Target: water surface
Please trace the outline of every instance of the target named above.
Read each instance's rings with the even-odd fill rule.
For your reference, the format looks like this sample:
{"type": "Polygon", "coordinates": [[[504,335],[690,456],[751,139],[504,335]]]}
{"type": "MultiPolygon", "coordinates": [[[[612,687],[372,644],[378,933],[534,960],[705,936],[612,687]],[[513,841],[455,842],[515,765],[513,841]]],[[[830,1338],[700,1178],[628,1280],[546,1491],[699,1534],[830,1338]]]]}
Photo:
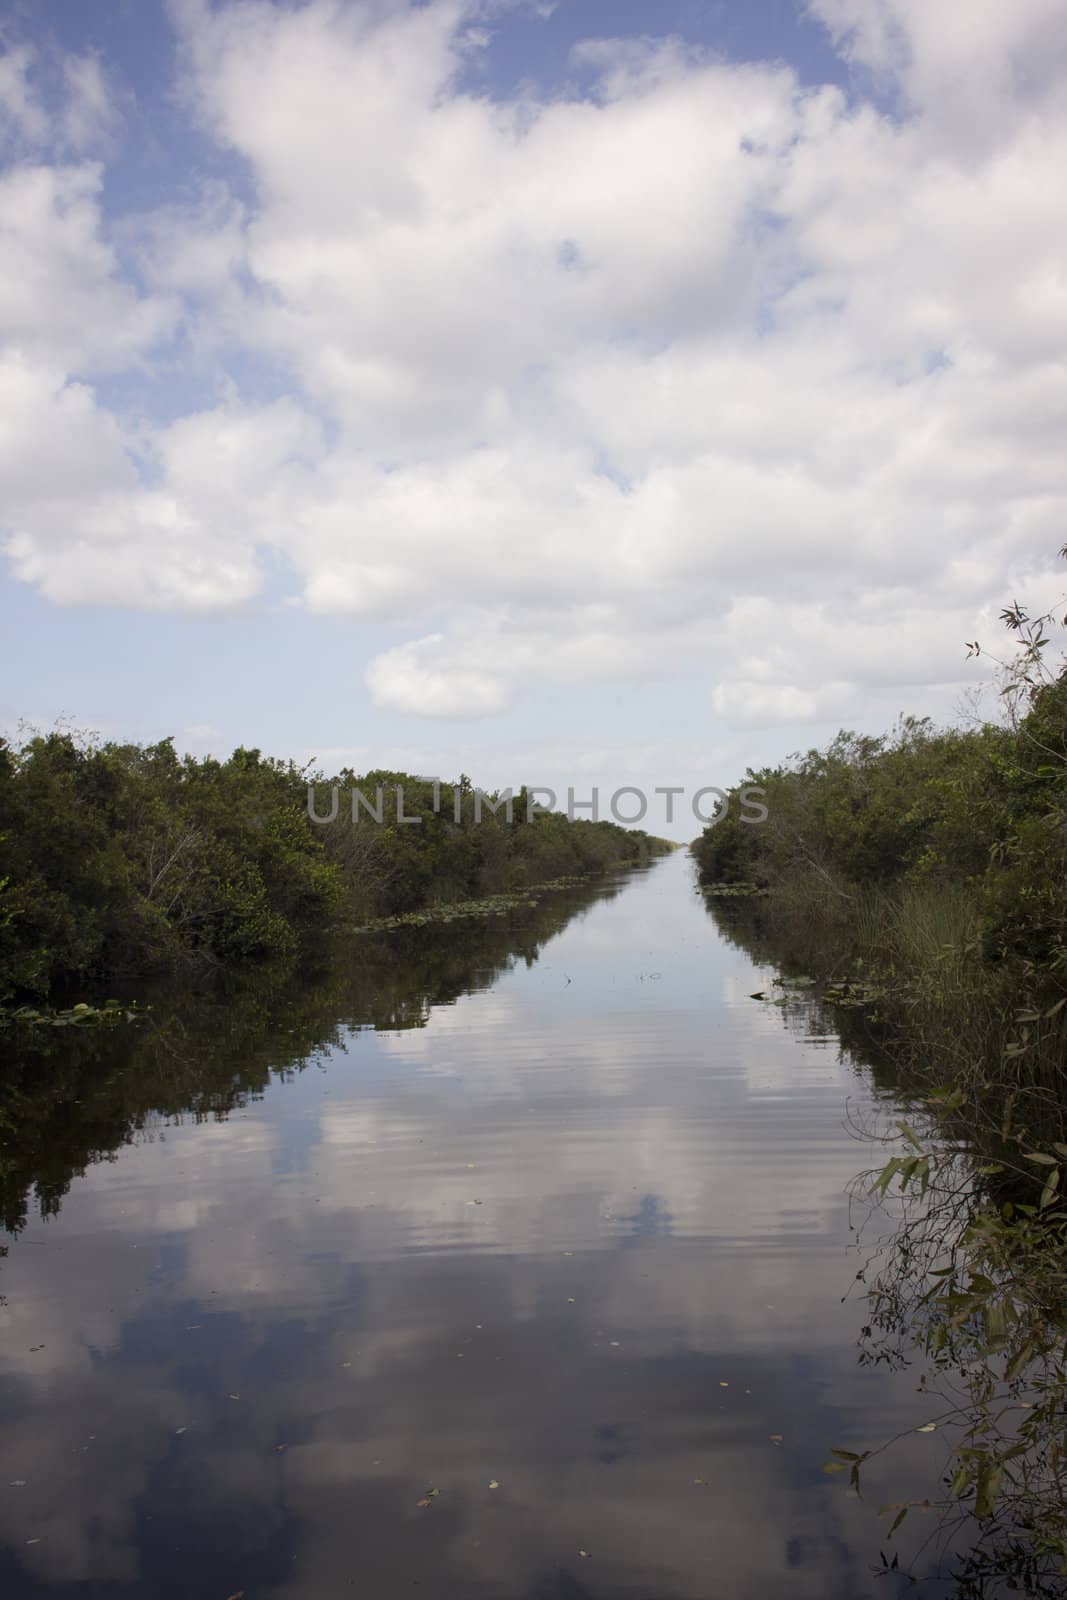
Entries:
{"type": "MultiPolygon", "coordinates": [[[[861,1304],[847,1295],[855,1273],[847,1185],[874,1157],[846,1126],[885,1102],[832,1036],[811,1036],[750,996],[772,978],[715,928],[683,856],[480,924],[455,923],[362,942],[339,971],[229,996],[175,996],[117,1039],[56,1037],[44,1062],[24,1061],[10,1097],[1,1189],[8,1229],[0,1311],[0,1579],[4,1595],[314,1600],[350,1594],[495,1600],[858,1597],[896,1592],[870,1572],[879,1547],[878,1502],[901,1492],[899,1457],[862,1503],[821,1470],[831,1445],[859,1448],[926,1416],[912,1377],[856,1363],[861,1304]]],[[[917,1436],[905,1459],[907,1494],[938,1466],[931,1440],[917,1436]]]]}

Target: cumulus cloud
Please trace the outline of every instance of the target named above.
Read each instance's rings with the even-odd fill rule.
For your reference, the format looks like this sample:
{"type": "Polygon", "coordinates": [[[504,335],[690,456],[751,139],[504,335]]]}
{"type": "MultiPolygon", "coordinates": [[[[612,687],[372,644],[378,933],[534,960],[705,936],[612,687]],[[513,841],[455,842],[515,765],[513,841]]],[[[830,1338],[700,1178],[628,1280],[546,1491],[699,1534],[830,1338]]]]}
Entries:
{"type": "MultiPolygon", "coordinates": [[[[1043,584],[1063,535],[1067,219],[1050,201],[1067,158],[1067,43],[1055,0],[976,4],[965,31],[919,0],[814,0],[809,9],[874,91],[805,90],[785,65],[732,65],[672,40],[597,40],[577,51],[585,91],[501,99],[466,86],[494,11],[458,0],[281,6],[177,4],[186,114],[251,174],[252,199],[216,181],[145,218],[105,219],[99,167],[30,161],[24,144],[46,140],[23,56],[0,63],[0,106],[21,132],[4,183],[0,323],[40,407],[39,443],[16,454],[17,493],[2,497],[13,571],[57,600],[213,609],[245,604],[264,584],[262,549],[280,554],[307,609],[389,622],[399,637],[365,669],[373,702],[392,711],[449,717],[498,715],[534,680],[586,681],[702,665],[710,707],[729,722],[764,725],[846,715],[873,687],[950,694],[963,676],[959,646],[1009,588],[1043,584]],[[144,363],[175,337],[216,375],[223,402],[162,425],[133,428],[102,405],[96,374],[144,363]],[[251,363],[290,396],[271,405],[242,390],[251,363]],[[111,233],[140,267],[137,287],[122,273],[111,233]]],[[[104,109],[102,80],[85,64],[70,70],[82,106],[104,109]]]]}

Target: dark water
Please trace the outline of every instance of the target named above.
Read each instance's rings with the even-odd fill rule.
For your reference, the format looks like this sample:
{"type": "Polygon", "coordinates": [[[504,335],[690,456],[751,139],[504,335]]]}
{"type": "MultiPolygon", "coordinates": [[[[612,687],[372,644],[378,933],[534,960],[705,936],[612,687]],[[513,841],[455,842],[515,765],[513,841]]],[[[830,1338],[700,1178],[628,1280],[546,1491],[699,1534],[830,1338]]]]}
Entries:
{"type": "Polygon", "coordinates": [[[471,1600],[859,1596],[897,1592],[870,1572],[884,1534],[881,1501],[930,1490],[942,1462],[933,1439],[917,1435],[858,1499],[821,1469],[831,1445],[857,1449],[927,1419],[912,1376],[857,1364],[861,1302],[846,1296],[860,1261],[850,1247],[848,1181],[878,1158],[845,1127],[847,1118],[885,1112],[884,1097],[831,1037],[807,1036],[791,1015],[747,998],[772,978],[718,932],[681,853],[643,872],[493,919],[367,940],[342,969],[211,998],[174,995],[121,1037],[58,1034],[6,1078],[0,1187],[9,1255],[0,1265],[0,1590],[5,1596],[162,1597],[467,1597],[471,1600]]]}

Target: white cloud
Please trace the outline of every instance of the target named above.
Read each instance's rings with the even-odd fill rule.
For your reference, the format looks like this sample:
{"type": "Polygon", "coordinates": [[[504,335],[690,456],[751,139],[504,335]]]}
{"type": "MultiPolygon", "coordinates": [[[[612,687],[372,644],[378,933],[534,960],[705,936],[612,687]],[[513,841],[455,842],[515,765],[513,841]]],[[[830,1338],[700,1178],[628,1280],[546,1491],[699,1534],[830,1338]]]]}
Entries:
{"type": "Polygon", "coordinates": [[[120,277],[115,252],[102,233],[99,195],[103,178],[101,166],[92,163],[70,166],[22,163],[0,172],[0,344],[30,359],[74,373],[124,370],[167,332],[175,309],[164,297],[144,297],[120,277]]]}
{"type": "Polygon", "coordinates": [[[63,63],[64,95],[62,130],[65,141],[74,150],[84,150],[100,142],[114,128],[118,115],[116,103],[98,59],[92,55],[66,57],[63,63]]]}
{"type": "Polygon", "coordinates": [[[27,46],[9,49],[0,54],[0,136],[16,144],[24,143],[37,144],[47,136],[48,120],[29,79],[35,57],[34,51],[27,46]]]}
{"type": "Polygon", "coordinates": [[[372,662],[366,675],[373,702],[380,707],[413,714],[434,716],[485,715],[505,709],[508,703],[508,694],[492,672],[473,670],[447,664],[444,671],[434,666],[433,654],[443,642],[441,635],[433,635],[383,653],[372,662]]]}
{"type": "MultiPolygon", "coordinates": [[[[965,677],[959,644],[1011,583],[1042,583],[1062,539],[1067,358],[1067,219],[1050,202],[1067,159],[1067,47],[1054,0],[973,7],[967,27],[917,0],[816,0],[811,8],[850,59],[900,95],[900,120],[830,88],[807,93],[783,66],[730,66],[673,42],[596,41],[575,56],[595,82],[589,98],[494,100],[457,86],[489,12],[458,1],[276,6],[179,4],[189,114],[248,164],[257,199],[241,202],[218,182],[121,229],[149,291],[124,283],[100,213],[98,167],[15,164],[1,183],[7,245],[0,274],[0,326],[30,368],[41,424],[16,454],[17,493],[3,495],[14,571],[55,599],[208,609],[244,604],[262,583],[258,548],[280,552],[308,609],[392,621],[403,636],[366,669],[374,702],[390,710],[448,717],[499,714],[533,681],[582,681],[706,665],[709,706],[741,726],[841,716],[873,692],[950,695],[965,677]],[[85,384],[99,368],[137,364],[179,325],[191,356],[219,379],[220,404],[158,429],[123,427],[85,384]],[[242,395],[248,357],[285,378],[292,398],[266,406],[242,395]]],[[[42,138],[25,60],[8,54],[0,100],[27,137],[42,138]]],[[[91,62],[67,73],[83,117],[107,112],[106,88],[91,62]]]]}
{"type": "Polygon", "coordinates": [[[0,364],[0,473],[6,511],[16,529],[7,544],[14,575],[39,586],[48,598],[65,605],[121,603],[151,609],[211,610],[231,607],[257,594],[262,580],[257,555],[259,542],[279,543],[287,530],[319,437],[313,423],[286,400],[250,412],[234,404],[181,419],[145,441],[123,430],[96,402],[93,390],[16,356],[0,364]],[[159,486],[141,480],[134,463],[137,455],[159,486]],[[258,508],[255,526],[246,525],[246,505],[253,498],[258,508]]]}
{"type": "Polygon", "coordinates": [[[0,50],[0,155],[5,147],[17,158],[47,150],[55,154],[81,153],[103,142],[116,125],[118,114],[115,96],[98,58],[94,54],[78,55],[52,50],[45,52],[25,43],[0,50]]]}

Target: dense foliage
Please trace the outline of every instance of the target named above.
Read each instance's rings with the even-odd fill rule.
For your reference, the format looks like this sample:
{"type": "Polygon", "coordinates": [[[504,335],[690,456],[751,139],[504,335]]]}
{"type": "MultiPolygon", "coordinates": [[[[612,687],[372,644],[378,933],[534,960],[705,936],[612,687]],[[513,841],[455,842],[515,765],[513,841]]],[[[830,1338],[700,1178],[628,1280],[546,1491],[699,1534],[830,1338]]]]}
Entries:
{"type": "Polygon", "coordinates": [[[433,785],[402,774],[381,772],[316,779],[316,815],[329,816],[331,784],[340,787],[338,815],[327,825],[309,817],[309,772],[240,747],[227,761],[178,756],[170,739],[151,746],[97,742],[56,732],[31,738],[17,749],[0,740],[0,1005],[18,998],[40,998],[73,980],[194,960],[231,964],[254,958],[290,956],[329,929],[432,905],[482,896],[641,859],[662,846],[640,831],[545,812],[528,817],[525,795],[516,796],[511,818],[483,807],[475,825],[476,793],[465,778],[434,793],[433,785]],[[358,786],[373,803],[381,787],[381,824],[362,808],[352,821],[351,787],[358,786]],[[420,821],[397,821],[397,786],[403,787],[403,816],[420,821]]]}
{"type": "Polygon", "coordinates": [[[855,899],[861,887],[933,883],[966,884],[979,903],[986,949],[992,957],[1017,953],[1064,961],[1067,940],[1067,675],[1037,690],[1033,705],[1017,726],[937,731],[924,719],[903,718],[892,736],[877,738],[842,732],[825,751],[812,751],[745,779],[766,789],[767,823],[746,825],[735,806],[718,826],[707,830],[695,848],[704,878],[710,881],[750,881],[767,887],[805,880],[842,899],[855,899]]]}

